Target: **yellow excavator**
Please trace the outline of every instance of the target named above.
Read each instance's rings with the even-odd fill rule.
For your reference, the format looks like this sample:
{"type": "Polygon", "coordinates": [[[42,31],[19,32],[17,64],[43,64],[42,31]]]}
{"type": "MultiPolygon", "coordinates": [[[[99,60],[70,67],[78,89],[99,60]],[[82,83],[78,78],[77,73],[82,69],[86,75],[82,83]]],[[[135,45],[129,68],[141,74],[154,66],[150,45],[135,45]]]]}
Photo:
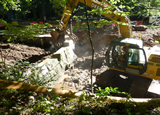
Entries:
{"type": "MultiPolygon", "coordinates": [[[[109,68],[115,70],[132,74],[137,75],[148,78],[158,80],[160,80],[160,55],[157,54],[160,53],[160,48],[155,46],[156,47],[147,48],[149,47],[143,47],[143,42],[140,37],[140,39],[138,39],[132,38],[132,28],[131,23],[128,17],[126,16],[121,16],[114,14],[116,13],[109,14],[103,13],[105,14],[101,14],[109,19],[109,20],[123,22],[121,23],[126,23],[126,25],[120,24],[118,25],[118,29],[119,37],[114,39],[109,45],[106,54],[106,61],[109,68]],[[119,57],[123,57],[123,60],[119,59],[119,57]],[[125,48],[125,52],[123,52],[124,47],[125,48]]],[[[85,0],[69,0],[64,11],[62,16],[61,21],[59,24],[59,28],[57,28],[51,34],[54,40],[59,41],[64,41],[64,34],[61,34],[65,32],[70,36],[70,37],[74,42],[78,41],[78,37],[72,32],[72,27],[71,30],[67,30],[66,28],[72,14],[73,10],[78,4],[80,2],[84,4],[85,4],[85,0]]],[[[91,8],[93,9],[97,9],[101,8],[106,10],[110,10],[108,9],[107,9],[110,4],[104,0],[102,0],[102,2],[97,1],[99,0],[86,0],[86,5],[91,8]]],[[[118,11],[120,10],[118,9],[114,9],[118,11]]]]}
{"type": "MultiPolygon", "coordinates": [[[[83,0],[68,0],[68,4],[67,2],[66,7],[62,15],[61,20],[59,23],[59,28],[56,28],[53,32],[52,30],[51,35],[53,39],[56,43],[64,41],[64,38],[61,37],[64,37],[64,32],[68,34],[71,39],[75,42],[78,41],[78,37],[72,32],[72,26],[70,30],[66,29],[71,17],[74,9],[78,4],[79,2],[85,4],[85,1],[83,0]]],[[[114,21],[118,21],[123,23],[127,23],[127,25],[122,25],[122,24],[118,26],[119,28],[119,36],[123,37],[124,38],[129,37],[130,39],[132,32],[132,27],[129,19],[126,15],[126,17],[118,15],[114,14],[116,13],[109,14],[103,13],[105,14],[101,14],[106,17],[110,20],[114,21]]],[[[93,9],[97,9],[101,8],[104,9],[108,10],[106,9],[112,4],[110,4],[104,0],[102,1],[104,2],[100,2],[97,0],[86,0],[86,5],[91,8],[93,9]]],[[[119,11],[119,9],[114,9],[117,11],[119,11]]]]}

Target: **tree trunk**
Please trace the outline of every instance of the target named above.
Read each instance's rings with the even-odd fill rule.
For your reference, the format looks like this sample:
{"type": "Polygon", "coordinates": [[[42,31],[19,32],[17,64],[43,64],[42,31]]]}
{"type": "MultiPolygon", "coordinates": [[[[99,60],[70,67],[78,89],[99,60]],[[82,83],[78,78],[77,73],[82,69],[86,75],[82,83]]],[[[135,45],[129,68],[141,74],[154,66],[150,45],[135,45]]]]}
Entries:
{"type": "Polygon", "coordinates": [[[94,49],[92,40],[91,35],[89,23],[87,10],[86,1],[87,0],[83,0],[85,1],[85,6],[86,16],[88,28],[89,38],[91,44],[92,54],[92,58],[91,71],[91,93],[93,93],[93,78],[92,80],[93,71],[94,57],[94,49]]]}

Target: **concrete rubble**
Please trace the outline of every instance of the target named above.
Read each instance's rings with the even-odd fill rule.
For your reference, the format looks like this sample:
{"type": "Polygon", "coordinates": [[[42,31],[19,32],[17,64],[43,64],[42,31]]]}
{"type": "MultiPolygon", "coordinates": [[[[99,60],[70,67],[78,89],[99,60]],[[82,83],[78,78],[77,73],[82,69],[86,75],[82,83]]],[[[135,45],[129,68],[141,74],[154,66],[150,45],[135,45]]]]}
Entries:
{"type": "Polygon", "coordinates": [[[29,83],[34,84],[34,80],[32,80],[33,77],[36,77],[39,81],[40,82],[46,84],[44,83],[48,83],[45,86],[54,87],[54,86],[57,82],[64,74],[66,67],[67,67],[71,66],[73,62],[77,57],[74,52],[73,50],[74,50],[73,44],[69,43],[71,41],[67,40],[65,43],[65,47],[60,48],[59,50],[52,55],[51,59],[47,59],[41,62],[36,64],[32,67],[23,75],[25,78],[25,79],[29,79],[31,80],[26,80],[26,82],[27,83],[28,83],[27,81],[31,81],[29,83]],[[49,83],[46,82],[51,81],[49,83]]]}

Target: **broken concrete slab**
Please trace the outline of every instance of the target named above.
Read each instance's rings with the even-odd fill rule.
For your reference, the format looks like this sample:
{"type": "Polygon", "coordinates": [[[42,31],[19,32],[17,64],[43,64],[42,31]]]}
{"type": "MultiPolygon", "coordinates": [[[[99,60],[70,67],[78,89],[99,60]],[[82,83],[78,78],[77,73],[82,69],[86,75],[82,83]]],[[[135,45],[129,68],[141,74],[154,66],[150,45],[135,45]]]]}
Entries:
{"type": "Polygon", "coordinates": [[[60,72],[64,71],[64,70],[57,59],[47,59],[42,62],[37,64],[29,69],[28,70],[23,76],[25,77],[27,83],[35,84],[36,85],[47,84],[47,86],[50,85],[46,83],[56,80],[57,80],[58,77],[61,76],[62,73],[60,72]]]}
{"type": "MultiPolygon", "coordinates": [[[[37,64],[33,67],[30,68],[23,76],[28,80],[27,83],[35,84],[35,77],[37,81],[45,86],[55,87],[53,86],[56,84],[60,77],[62,77],[64,74],[66,67],[72,65],[73,62],[77,57],[74,52],[72,46],[71,48],[69,43],[69,46],[60,48],[59,50],[52,55],[51,59],[47,59],[42,62],[37,64]]],[[[36,85],[38,85],[37,83],[36,85]]]]}

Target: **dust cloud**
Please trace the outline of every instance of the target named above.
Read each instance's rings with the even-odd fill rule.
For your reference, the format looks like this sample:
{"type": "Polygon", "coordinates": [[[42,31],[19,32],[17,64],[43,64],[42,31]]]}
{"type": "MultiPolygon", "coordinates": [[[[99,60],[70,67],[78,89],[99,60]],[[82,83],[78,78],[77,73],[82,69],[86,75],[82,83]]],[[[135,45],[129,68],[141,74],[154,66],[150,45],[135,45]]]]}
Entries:
{"type": "MultiPolygon", "coordinates": [[[[95,52],[97,52],[103,48],[106,48],[111,41],[115,38],[118,37],[118,30],[117,26],[113,25],[114,24],[110,24],[102,28],[98,28],[92,31],[91,32],[91,36],[93,44],[93,45],[95,52]]],[[[80,57],[83,56],[88,56],[92,54],[91,44],[89,38],[88,30],[87,29],[83,30],[79,30],[73,33],[79,38],[79,42],[77,43],[75,47],[75,51],[76,55],[80,57]]]]}

